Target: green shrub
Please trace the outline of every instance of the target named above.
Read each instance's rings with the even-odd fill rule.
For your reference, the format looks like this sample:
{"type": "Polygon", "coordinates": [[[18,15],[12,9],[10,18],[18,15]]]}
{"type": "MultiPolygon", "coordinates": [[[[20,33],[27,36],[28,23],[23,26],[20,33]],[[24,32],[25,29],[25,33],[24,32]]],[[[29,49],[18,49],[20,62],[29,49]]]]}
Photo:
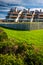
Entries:
{"type": "Polygon", "coordinates": [[[20,45],[16,45],[11,47],[8,46],[3,46],[3,49],[2,50],[3,50],[4,54],[2,53],[2,54],[0,54],[0,65],[43,65],[43,55],[40,54],[40,52],[36,52],[36,51],[34,51],[33,45],[31,44],[28,45],[26,43],[25,44],[24,43],[20,45]],[[2,55],[3,54],[3,55],[2,55]],[[5,55],[4,55],[5,54],[5,55]]]}
{"type": "Polygon", "coordinates": [[[24,65],[24,63],[21,58],[16,58],[15,54],[14,56],[12,55],[0,55],[0,65],[24,65]]]}
{"type": "Polygon", "coordinates": [[[1,48],[5,46],[10,46],[14,45],[14,41],[12,44],[12,41],[9,39],[8,38],[7,33],[3,30],[4,29],[0,27],[0,48],[1,48]]]}
{"type": "Polygon", "coordinates": [[[3,42],[7,40],[8,38],[7,34],[6,34],[2,28],[0,28],[0,42],[3,41],[3,42]]]}

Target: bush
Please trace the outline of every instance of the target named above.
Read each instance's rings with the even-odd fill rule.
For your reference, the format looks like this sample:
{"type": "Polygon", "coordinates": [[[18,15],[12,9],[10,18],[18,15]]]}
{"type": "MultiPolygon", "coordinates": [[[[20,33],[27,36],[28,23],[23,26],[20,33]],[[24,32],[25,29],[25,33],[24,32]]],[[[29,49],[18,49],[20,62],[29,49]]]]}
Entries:
{"type": "Polygon", "coordinates": [[[0,65],[24,65],[24,63],[22,59],[20,58],[16,58],[15,54],[13,57],[13,55],[9,55],[5,54],[7,55],[0,55],[0,65]]]}
{"type": "MultiPolygon", "coordinates": [[[[41,53],[39,52],[34,51],[33,45],[31,44],[27,45],[26,42],[24,45],[24,43],[20,45],[11,46],[13,47],[5,46],[2,48],[2,54],[6,54],[4,55],[0,55],[0,63],[3,63],[0,65],[4,65],[2,64],[7,65],[43,65],[43,55],[39,54],[41,53]],[[7,56],[7,54],[8,54],[8,55],[7,56]]],[[[0,49],[0,51],[1,51],[1,50],[0,49]]]]}
{"type": "Polygon", "coordinates": [[[6,46],[11,46],[15,44],[13,43],[12,42],[10,39],[8,39],[7,33],[3,30],[4,29],[0,27],[0,48],[2,48],[6,46]]]}
{"type": "Polygon", "coordinates": [[[0,42],[3,41],[3,42],[7,40],[8,40],[8,36],[7,35],[1,27],[0,30],[0,42]]]}

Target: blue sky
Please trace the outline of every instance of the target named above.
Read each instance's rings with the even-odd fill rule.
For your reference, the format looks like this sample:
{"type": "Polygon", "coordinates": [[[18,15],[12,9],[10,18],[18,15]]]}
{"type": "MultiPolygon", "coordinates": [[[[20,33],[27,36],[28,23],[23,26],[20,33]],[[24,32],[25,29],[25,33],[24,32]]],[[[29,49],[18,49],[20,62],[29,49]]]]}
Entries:
{"type": "MultiPolygon", "coordinates": [[[[11,4],[9,3],[16,4],[20,4],[21,8],[26,8],[24,7],[29,8],[43,8],[43,0],[0,0],[1,1],[7,3],[11,4]]],[[[12,6],[8,7],[10,6],[6,7],[2,6],[4,7],[0,6],[0,18],[5,18],[5,17],[10,9],[11,7],[12,9],[12,6]]],[[[1,2],[1,4],[2,4],[2,3],[1,2]]],[[[13,6],[14,8],[14,5],[13,6]]]]}
{"type": "Polygon", "coordinates": [[[23,5],[28,7],[29,6],[34,6],[38,7],[39,5],[39,7],[43,6],[43,0],[0,0],[1,1],[3,1],[9,3],[14,3],[23,5]]]}

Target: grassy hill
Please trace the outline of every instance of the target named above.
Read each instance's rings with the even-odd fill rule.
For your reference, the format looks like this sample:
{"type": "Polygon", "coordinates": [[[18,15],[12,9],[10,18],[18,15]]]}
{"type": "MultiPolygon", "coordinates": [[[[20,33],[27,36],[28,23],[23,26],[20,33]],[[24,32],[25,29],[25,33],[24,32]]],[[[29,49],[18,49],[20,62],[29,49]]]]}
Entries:
{"type": "Polygon", "coordinates": [[[39,30],[27,31],[21,31],[8,29],[3,28],[4,30],[7,34],[9,38],[14,40],[18,43],[22,43],[23,41],[23,43],[32,44],[36,46],[42,50],[43,50],[43,30],[39,30]]]}
{"type": "Polygon", "coordinates": [[[0,65],[43,65],[43,29],[41,30],[25,31],[15,30],[3,28],[0,28],[0,65]]]}

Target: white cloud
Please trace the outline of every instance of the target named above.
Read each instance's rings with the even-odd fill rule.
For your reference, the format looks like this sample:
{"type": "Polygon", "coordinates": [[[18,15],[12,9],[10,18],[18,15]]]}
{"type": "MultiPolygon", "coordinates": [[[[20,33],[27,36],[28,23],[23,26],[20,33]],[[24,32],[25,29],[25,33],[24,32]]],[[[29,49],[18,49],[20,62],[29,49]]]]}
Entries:
{"type": "Polygon", "coordinates": [[[17,9],[22,9],[20,10],[26,9],[28,8],[21,6],[17,6],[17,9]]]}
{"type": "Polygon", "coordinates": [[[5,17],[6,15],[4,14],[0,14],[0,19],[5,19],[5,17]]]}
{"type": "Polygon", "coordinates": [[[36,3],[43,3],[43,0],[37,0],[36,3]]]}
{"type": "MultiPolygon", "coordinates": [[[[5,1],[3,2],[10,3],[19,3],[19,4],[23,1],[21,0],[4,0],[5,1]]],[[[3,0],[0,0],[1,1],[3,1],[3,0]]]]}
{"type": "Polygon", "coordinates": [[[28,5],[33,6],[43,6],[43,0],[23,0],[23,5],[25,5],[30,6],[28,5]]]}
{"type": "Polygon", "coordinates": [[[41,9],[42,13],[43,12],[43,8],[36,8],[31,8],[30,11],[35,11],[36,10],[40,11],[40,9],[41,9]]]}
{"type": "Polygon", "coordinates": [[[0,10],[2,12],[8,12],[10,10],[0,10]]]}
{"type": "MultiPolygon", "coordinates": [[[[38,3],[43,3],[43,0],[29,0],[26,2],[37,3],[40,4],[38,3]]],[[[37,5],[38,4],[36,4],[36,5],[37,5]]]]}
{"type": "Polygon", "coordinates": [[[3,1],[9,3],[14,3],[24,5],[37,5],[35,6],[39,5],[39,6],[43,5],[43,0],[0,0],[1,1],[3,1]]]}

